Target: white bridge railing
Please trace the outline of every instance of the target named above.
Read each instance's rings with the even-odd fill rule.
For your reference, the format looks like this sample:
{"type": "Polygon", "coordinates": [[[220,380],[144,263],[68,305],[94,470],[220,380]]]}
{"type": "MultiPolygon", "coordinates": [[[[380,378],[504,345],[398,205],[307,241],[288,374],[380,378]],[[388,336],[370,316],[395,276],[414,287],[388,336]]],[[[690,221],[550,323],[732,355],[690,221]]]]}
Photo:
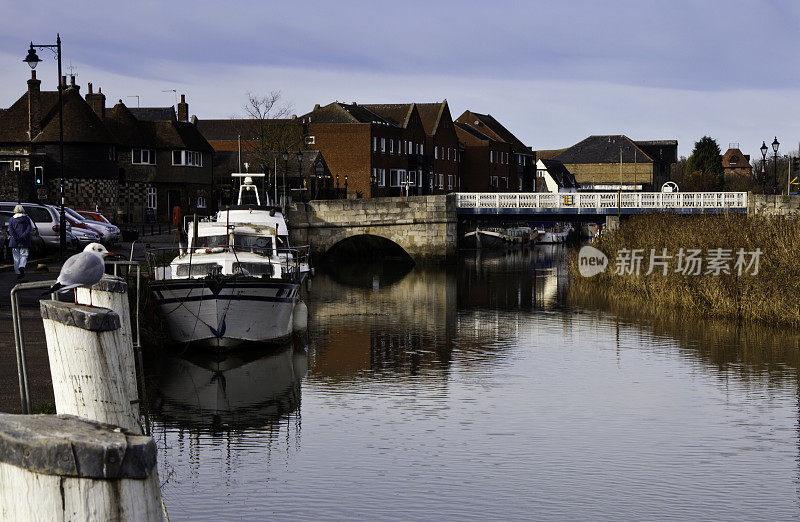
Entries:
{"type": "Polygon", "coordinates": [[[747,192],[675,192],[671,193],[661,192],[640,193],[628,192],[601,192],[597,193],[457,193],[457,208],[476,209],[560,209],[588,213],[600,211],[604,213],[605,209],[650,209],[654,210],[685,209],[743,209],[747,207],[747,192]]]}

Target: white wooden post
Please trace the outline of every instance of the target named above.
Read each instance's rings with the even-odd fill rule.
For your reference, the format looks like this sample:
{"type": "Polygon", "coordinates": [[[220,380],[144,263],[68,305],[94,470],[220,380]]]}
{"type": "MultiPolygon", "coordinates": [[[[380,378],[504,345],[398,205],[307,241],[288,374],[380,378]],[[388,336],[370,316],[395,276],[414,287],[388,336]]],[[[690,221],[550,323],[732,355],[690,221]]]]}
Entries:
{"type": "Polygon", "coordinates": [[[156,463],[156,450],[153,438],[129,433],[117,427],[67,415],[22,415],[0,414],[0,521],[30,520],[38,521],[91,520],[140,521],[160,521],[164,519],[156,463]]]}
{"type": "Polygon", "coordinates": [[[123,376],[128,387],[128,397],[133,402],[133,412],[138,418],[139,412],[139,402],[136,372],[135,353],[134,353],[128,290],[128,286],[122,278],[105,274],[102,279],[90,288],[80,287],[76,289],[76,296],[78,304],[90,305],[110,309],[119,315],[121,322],[121,330],[122,340],[118,347],[118,356],[122,363],[123,370],[123,376]]]}
{"type": "Polygon", "coordinates": [[[41,314],[43,319],[57,413],[70,414],[123,427],[134,433],[142,433],[138,421],[138,408],[130,394],[131,387],[130,378],[136,380],[122,354],[123,339],[119,315],[109,309],[79,305],[43,299],[40,303],[41,314]]]}

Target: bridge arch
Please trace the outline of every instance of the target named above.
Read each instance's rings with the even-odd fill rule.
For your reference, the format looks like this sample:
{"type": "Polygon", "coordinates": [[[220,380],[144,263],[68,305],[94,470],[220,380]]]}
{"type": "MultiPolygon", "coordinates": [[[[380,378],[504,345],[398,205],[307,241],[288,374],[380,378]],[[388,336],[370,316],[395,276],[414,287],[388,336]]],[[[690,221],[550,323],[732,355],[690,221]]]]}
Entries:
{"type": "Polygon", "coordinates": [[[410,253],[390,235],[360,232],[349,229],[339,234],[335,234],[324,243],[320,248],[323,260],[342,259],[357,259],[371,261],[382,259],[389,259],[407,262],[413,264],[414,260],[410,253]]]}

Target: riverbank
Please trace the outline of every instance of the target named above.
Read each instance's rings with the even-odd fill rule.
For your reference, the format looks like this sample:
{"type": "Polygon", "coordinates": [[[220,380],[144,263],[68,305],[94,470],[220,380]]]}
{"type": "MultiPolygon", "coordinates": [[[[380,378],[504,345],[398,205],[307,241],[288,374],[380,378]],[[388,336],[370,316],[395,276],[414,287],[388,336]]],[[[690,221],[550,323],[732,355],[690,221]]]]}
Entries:
{"type": "Polygon", "coordinates": [[[599,295],[611,300],[634,300],[655,310],[670,308],[692,317],[719,317],[793,326],[800,325],[800,273],[796,259],[800,251],[800,217],[750,217],[742,215],[697,215],[650,214],[631,217],[622,223],[618,230],[603,236],[593,245],[608,257],[608,267],[593,278],[579,275],[578,253],[570,257],[574,292],[599,295]]]}

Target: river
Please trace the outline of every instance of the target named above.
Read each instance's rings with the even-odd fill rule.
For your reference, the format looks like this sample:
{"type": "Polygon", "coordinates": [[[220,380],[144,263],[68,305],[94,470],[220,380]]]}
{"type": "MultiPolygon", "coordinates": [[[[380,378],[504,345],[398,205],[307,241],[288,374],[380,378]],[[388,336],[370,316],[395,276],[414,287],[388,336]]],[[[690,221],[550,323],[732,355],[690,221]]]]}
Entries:
{"type": "Polygon", "coordinates": [[[645,315],[635,306],[617,307],[571,294],[561,247],[490,254],[462,253],[456,266],[437,269],[371,265],[318,274],[309,297],[309,332],[305,340],[264,352],[250,350],[222,360],[197,355],[165,359],[151,369],[153,434],[158,444],[163,496],[171,520],[288,519],[517,520],[526,519],[785,519],[800,516],[800,393],[798,389],[799,342],[797,333],[663,315],[645,315]]]}

